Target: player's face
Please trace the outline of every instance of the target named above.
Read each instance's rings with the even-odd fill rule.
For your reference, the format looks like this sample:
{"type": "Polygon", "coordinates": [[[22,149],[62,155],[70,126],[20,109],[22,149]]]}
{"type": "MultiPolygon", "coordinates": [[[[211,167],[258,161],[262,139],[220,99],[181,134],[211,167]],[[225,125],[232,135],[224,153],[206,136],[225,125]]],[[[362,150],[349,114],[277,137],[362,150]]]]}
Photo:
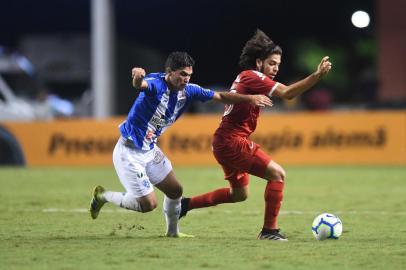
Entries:
{"type": "Polygon", "coordinates": [[[273,54],[271,55],[263,61],[259,60],[259,62],[257,59],[257,70],[261,72],[272,79],[276,76],[279,70],[279,66],[281,63],[281,55],[277,54],[273,54]]]}
{"type": "Polygon", "coordinates": [[[184,68],[176,70],[177,71],[169,71],[167,74],[167,80],[169,84],[171,90],[178,90],[176,91],[182,90],[185,88],[187,83],[189,83],[191,76],[193,72],[193,68],[191,67],[184,67],[184,68]]]}

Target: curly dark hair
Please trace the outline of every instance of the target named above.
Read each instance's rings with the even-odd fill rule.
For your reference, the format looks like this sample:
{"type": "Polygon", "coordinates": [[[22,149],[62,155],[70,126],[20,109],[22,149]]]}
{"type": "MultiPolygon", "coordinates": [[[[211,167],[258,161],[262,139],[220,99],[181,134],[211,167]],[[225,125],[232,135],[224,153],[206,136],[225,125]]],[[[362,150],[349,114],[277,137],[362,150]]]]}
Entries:
{"type": "Polygon", "coordinates": [[[244,47],[240,56],[239,63],[240,67],[244,70],[251,69],[256,69],[256,59],[264,60],[273,54],[277,54],[282,55],[282,49],[277,45],[261,30],[257,29],[254,35],[251,39],[247,41],[244,47]]]}
{"type": "Polygon", "coordinates": [[[188,53],[184,52],[175,51],[175,52],[170,53],[166,61],[165,66],[165,70],[170,69],[171,71],[175,71],[181,69],[185,67],[193,67],[195,63],[193,59],[188,53]]]}

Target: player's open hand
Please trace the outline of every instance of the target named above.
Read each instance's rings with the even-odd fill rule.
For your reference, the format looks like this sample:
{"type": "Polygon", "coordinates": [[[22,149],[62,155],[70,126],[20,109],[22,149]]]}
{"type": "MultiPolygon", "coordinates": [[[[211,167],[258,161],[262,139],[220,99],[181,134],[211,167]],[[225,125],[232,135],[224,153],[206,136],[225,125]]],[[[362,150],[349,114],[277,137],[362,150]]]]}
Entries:
{"type": "Polygon", "coordinates": [[[259,107],[263,107],[267,106],[271,107],[273,106],[273,102],[272,101],[268,96],[262,95],[251,95],[251,101],[250,103],[254,105],[259,107]]]}
{"type": "Polygon", "coordinates": [[[332,64],[329,60],[329,56],[328,56],[323,57],[323,58],[318,66],[316,73],[321,76],[321,77],[325,75],[329,72],[332,67],[332,64]]]}

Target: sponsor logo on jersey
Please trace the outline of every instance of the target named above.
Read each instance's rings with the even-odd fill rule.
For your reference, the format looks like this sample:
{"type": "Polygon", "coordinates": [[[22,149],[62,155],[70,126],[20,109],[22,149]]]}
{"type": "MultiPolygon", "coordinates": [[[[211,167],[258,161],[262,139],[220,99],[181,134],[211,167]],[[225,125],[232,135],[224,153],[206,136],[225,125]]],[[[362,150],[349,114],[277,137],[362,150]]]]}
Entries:
{"type": "Polygon", "coordinates": [[[153,116],[151,120],[151,124],[154,126],[158,129],[160,129],[160,128],[165,126],[167,123],[167,122],[164,115],[159,115],[161,116],[153,116]]]}
{"type": "Polygon", "coordinates": [[[154,163],[159,163],[163,160],[164,156],[164,154],[160,151],[158,150],[154,152],[154,157],[153,159],[154,163]]]}
{"type": "Polygon", "coordinates": [[[152,130],[148,130],[146,137],[147,139],[151,139],[154,135],[154,132],[152,130]]]}

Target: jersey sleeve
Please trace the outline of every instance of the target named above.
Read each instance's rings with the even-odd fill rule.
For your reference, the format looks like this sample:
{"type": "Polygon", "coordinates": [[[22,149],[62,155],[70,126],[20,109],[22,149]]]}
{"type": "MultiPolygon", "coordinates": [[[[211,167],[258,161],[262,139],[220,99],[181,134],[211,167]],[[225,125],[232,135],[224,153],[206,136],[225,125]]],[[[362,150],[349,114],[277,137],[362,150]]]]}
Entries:
{"type": "Polygon", "coordinates": [[[194,100],[198,100],[202,102],[205,102],[210,100],[213,99],[214,93],[214,91],[209,89],[203,88],[201,86],[194,84],[188,84],[186,91],[190,98],[194,100]]]}
{"type": "Polygon", "coordinates": [[[244,86],[244,89],[246,89],[247,94],[259,94],[266,95],[270,97],[271,97],[279,83],[275,81],[274,81],[267,76],[262,73],[257,71],[250,70],[248,71],[242,72],[240,75],[240,84],[244,86]]]}
{"type": "Polygon", "coordinates": [[[146,94],[150,95],[158,93],[157,92],[157,84],[158,84],[161,82],[157,79],[152,77],[146,77],[144,80],[146,81],[148,86],[147,87],[146,89],[142,89],[145,93],[146,94]]]}
{"type": "Polygon", "coordinates": [[[159,89],[165,88],[164,82],[165,74],[163,73],[150,73],[146,75],[144,79],[147,83],[147,87],[146,89],[142,89],[143,92],[148,95],[154,95],[158,93],[159,89]]]}

